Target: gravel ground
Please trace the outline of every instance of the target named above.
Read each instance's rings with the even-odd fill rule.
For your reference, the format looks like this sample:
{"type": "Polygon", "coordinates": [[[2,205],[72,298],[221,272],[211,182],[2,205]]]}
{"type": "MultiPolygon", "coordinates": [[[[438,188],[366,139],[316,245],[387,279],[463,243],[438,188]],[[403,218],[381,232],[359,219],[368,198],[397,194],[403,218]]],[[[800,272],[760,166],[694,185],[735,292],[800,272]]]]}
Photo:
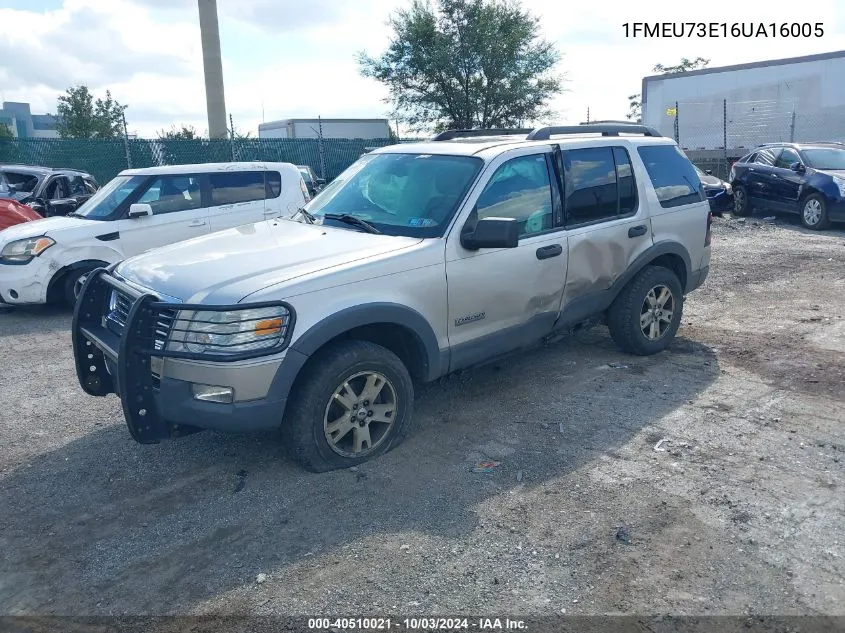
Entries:
{"type": "Polygon", "coordinates": [[[647,359],[619,354],[603,327],[427,387],[418,400],[419,431],[399,449],[357,469],[316,475],[303,472],[287,459],[275,435],[233,436],[207,432],[159,445],[142,446],[130,441],[116,398],[87,398],[75,382],[66,310],[0,310],[0,614],[58,614],[449,615],[455,613],[512,615],[623,613],[845,615],[845,474],[845,266],[845,232],[809,233],[791,221],[715,219],[712,274],[703,288],[689,296],[679,337],[667,352],[647,359]],[[472,466],[483,459],[501,462],[491,473],[472,473],[472,466]]]}

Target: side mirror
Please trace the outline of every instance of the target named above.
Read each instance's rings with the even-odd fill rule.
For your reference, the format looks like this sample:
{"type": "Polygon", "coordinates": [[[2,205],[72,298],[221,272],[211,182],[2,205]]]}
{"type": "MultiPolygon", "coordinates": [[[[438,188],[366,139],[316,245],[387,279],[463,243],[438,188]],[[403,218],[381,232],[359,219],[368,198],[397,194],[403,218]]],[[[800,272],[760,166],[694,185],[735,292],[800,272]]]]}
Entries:
{"type": "Polygon", "coordinates": [[[514,248],[518,246],[519,234],[519,226],[517,220],[512,218],[502,218],[490,217],[478,220],[472,230],[465,230],[461,235],[461,245],[468,250],[477,250],[481,248],[514,248]]]}
{"type": "Polygon", "coordinates": [[[799,162],[795,162],[790,165],[790,169],[793,171],[797,173],[802,173],[806,170],[803,164],[799,162]]]}
{"type": "Polygon", "coordinates": [[[705,169],[705,174],[708,175],[712,175],[712,169],[707,169],[706,171],[705,169]]]}
{"type": "Polygon", "coordinates": [[[151,205],[146,203],[136,203],[131,205],[128,214],[128,218],[135,219],[147,216],[153,216],[153,211],[151,205]]]}
{"type": "Polygon", "coordinates": [[[321,186],[326,184],[326,179],[324,178],[316,178],[315,183],[316,181],[316,184],[321,186]]]}

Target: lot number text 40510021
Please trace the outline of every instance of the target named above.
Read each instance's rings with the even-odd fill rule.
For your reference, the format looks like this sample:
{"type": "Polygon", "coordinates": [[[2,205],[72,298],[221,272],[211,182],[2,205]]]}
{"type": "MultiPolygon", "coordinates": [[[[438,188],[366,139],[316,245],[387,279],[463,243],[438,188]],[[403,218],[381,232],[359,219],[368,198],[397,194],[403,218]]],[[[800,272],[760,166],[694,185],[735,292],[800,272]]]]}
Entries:
{"type": "Polygon", "coordinates": [[[822,37],[824,33],[824,23],[778,23],[744,22],[731,23],[717,22],[632,22],[622,24],[626,37],[639,38],[746,38],[799,38],[822,37]]]}
{"type": "Polygon", "coordinates": [[[416,630],[474,630],[483,631],[510,630],[515,631],[526,630],[526,623],[522,620],[512,620],[508,618],[467,618],[461,617],[449,618],[427,617],[397,619],[377,618],[308,618],[308,628],[312,630],[381,630],[402,629],[411,631],[416,630]]]}

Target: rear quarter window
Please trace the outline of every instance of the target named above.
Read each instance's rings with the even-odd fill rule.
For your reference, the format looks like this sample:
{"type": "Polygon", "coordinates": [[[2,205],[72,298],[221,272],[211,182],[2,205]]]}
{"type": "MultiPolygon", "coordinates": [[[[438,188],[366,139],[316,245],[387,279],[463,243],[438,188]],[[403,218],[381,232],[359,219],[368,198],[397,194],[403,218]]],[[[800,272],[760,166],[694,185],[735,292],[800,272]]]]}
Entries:
{"type": "Polygon", "coordinates": [[[266,195],[264,172],[258,171],[226,171],[210,173],[209,177],[212,205],[216,206],[264,200],[266,195]]]}
{"type": "Polygon", "coordinates": [[[658,199],[663,208],[671,208],[704,201],[705,198],[699,177],[689,159],[674,145],[639,146],[638,152],[644,164],[658,199]]]}

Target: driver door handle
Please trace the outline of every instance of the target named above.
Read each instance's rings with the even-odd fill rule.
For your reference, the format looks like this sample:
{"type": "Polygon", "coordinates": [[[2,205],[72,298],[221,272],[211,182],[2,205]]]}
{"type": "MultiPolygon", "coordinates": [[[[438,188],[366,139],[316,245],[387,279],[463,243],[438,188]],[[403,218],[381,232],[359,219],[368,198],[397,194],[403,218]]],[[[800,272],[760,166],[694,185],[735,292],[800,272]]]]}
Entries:
{"type": "Polygon", "coordinates": [[[555,244],[541,247],[536,250],[536,256],[538,260],[546,259],[558,256],[562,254],[563,250],[561,244],[555,244]]]}

